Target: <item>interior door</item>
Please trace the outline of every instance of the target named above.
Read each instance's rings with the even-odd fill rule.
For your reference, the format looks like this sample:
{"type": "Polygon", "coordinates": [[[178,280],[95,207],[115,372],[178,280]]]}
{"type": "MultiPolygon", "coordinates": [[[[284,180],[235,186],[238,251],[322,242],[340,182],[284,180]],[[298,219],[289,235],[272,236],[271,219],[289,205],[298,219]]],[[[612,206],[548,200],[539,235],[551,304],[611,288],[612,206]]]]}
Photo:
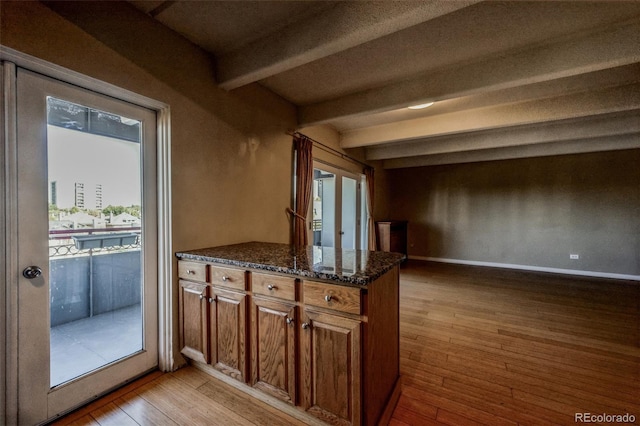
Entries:
{"type": "Polygon", "coordinates": [[[307,215],[311,220],[309,227],[314,246],[330,247],[350,249],[361,249],[362,241],[361,230],[362,216],[364,211],[361,187],[361,176],[331,166],[316,162],[314,166],[314,179],[312,191],[312,201],[310,205],[311,212],[307,215]]]}
{"type": "Polygon", "coordinates": [[[17,81],[18,262],[22,274],[18,282],[18,419],[20,424],[38,424],[69,410],[157,366],[158,361],[157,284],[156,121],[153,111],[18,68],[17,81]]]}

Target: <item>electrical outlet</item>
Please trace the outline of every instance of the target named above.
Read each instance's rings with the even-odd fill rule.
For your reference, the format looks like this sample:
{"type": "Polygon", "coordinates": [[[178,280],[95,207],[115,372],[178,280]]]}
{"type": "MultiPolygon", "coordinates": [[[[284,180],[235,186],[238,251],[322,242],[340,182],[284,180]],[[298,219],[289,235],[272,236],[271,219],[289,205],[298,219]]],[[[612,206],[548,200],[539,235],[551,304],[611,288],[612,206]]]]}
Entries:
{"type": "Polygon", "coordinates": [[[570,259],[573,260],[579,260],[580,257],[579,254],[570,254],[570,259]]]}

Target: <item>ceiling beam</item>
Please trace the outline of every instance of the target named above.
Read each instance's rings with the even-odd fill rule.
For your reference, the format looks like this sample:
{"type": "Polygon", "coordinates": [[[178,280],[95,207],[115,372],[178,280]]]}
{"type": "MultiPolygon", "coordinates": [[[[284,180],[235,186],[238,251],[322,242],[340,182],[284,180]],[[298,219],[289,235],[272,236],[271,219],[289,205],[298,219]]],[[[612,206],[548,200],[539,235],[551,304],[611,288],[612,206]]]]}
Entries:
{"type": "Polygon", "coordinates": [[[421,117],[436,115],[459,111],[498,105],[502,104],[557,97],[569,94],[635,83],[640,81],[640,62],[629,65],[568,77],[505,89],[487,92],[440,101],[427,109],[418,111],[411,111],[405,108],[381,113],[335,120],[330,124],[340,132],[344,132],[374,125],[378,125],[421,117]]]}
{"type": "Polygon", "coordinates": [[[295,23],[282,30],[239,49],[217,58],[217,78],[219,86],[227,91],[271,76],[401,30],[458,10],[480,1],[481,0],[433,0],[431,1],[391,2],[343,2],[305,22],[295,23]]]}
{"type": "Polygon", "coordinates": [[[640,62],[640,22],[637,18],[599,32],[571,39],[565,39],[543,46],[536,46],[523,51],[509,52],[473,63],[455,66],[411,79],[299,108],[299,125],[321,124],[339,118],[392,110],[427,101],[436,101],[471,95],[486,91],[503,89],[576,75],[634,63],[640,62]]]}
{"type": "Polygon", "coordinates": [[[414,140],[432,136],[436,136],[536,123],[542,123],[587,116],[640,109],[640,83],[602,89],[559,97],[473,109],[379,125],[345,132],[341,136],[341,148],[349,148],[376,145],[398,141],[414,140]]]}
{"type": "Polygon", "coordinates": [[[576,119],[562,120],[556,122],[518,126],[463,134],[449,135],[386,145],[367,147],[365,152],[367,160],[386,160],[394,158],[401,158],[442,154],[458,152],[540,144],[581,139],[589,139],[634,133],[640,134],[640,109],[621,113],[607,114],[576,119]]]}
{"type": "Polygon", "coordinates": [[[390,169],[476,162],[550,156],[631,149],[640,149],[640,132],[632,134],[586,139],[552,142],[541,144],[479,150],[414,157],[383,160],[383,168],[390,169]]]}

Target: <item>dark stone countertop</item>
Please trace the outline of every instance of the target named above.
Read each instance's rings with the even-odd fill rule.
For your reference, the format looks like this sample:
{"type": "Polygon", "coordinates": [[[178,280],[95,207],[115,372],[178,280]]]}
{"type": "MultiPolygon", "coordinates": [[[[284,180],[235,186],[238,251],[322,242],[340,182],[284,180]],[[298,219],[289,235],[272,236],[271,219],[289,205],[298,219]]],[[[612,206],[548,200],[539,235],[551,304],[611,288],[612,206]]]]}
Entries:
{"type": "Polygon", "coordinates": [[[399,253],[345,249],[337,249],[325,247],[308,246],[298,250],[287,244],[255,242],[237,244],[193,250],[176,253],[177,258],[185,260],[194,260],[300,276],[314,279],[330,281],[347,285],[366,286],[403,261],[407,257],[399,253]]]}

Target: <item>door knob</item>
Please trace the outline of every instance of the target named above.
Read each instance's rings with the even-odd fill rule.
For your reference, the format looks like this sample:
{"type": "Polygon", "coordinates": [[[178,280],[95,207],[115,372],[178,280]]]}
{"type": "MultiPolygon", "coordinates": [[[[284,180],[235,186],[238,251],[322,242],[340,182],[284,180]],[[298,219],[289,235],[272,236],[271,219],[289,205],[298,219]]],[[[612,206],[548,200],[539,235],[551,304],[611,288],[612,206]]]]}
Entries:
{"type": "Polygon", "coordinates": [[[40,267],[36,266],[29,266],[23,270],[22,274],[25,278],[29,279],[33,279],[38,277],[42,275],[42,270],[40,267]]]}

